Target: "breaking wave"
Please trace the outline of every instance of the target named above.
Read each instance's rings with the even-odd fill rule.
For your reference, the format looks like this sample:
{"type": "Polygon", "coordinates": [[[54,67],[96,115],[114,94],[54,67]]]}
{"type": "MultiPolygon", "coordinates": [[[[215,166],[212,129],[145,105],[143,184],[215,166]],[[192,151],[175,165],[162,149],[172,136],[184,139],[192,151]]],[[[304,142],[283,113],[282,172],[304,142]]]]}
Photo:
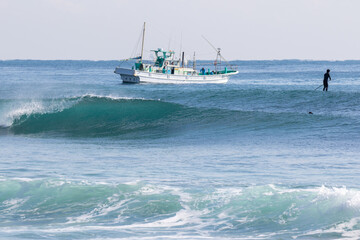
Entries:
{"type": "MultiPolygon", "coordinates": [[[[236,130],[240,132],[248,131],[285,128],[292,129],[300,129],[308,124],[312,129],[325,122],[336,127],[338,117],[318,115],[310,118],[308,112],[272,112],[248,110],[222,109],[215,106],[207,107],[193,107],[181,104],[158,100],[129,98],[120,98],[108,96],[85,95],[77,97],[36,101],[32,101],[12,106],[7,111],[3,110],[0,116],[1,131],[16,134],[48,134],[69,136],[90,137],[123,136],[131,138],[152,136],[150,137],[174,135],[194,129],[205,129],[209,130],[218,129],[227,133],[236,130]]],[[[347,120],[343,120],[341,124],[346,124],[347,120]]]]}
{"type": "Polygon", "coordinates": [[[116,232],[119,236],[140,237],[143,232],[153,231],[158,236],[170,234],[176,234],[178,228],[187,233],[188,238],[211,236],[220,236],[224,237],[228,234],[235,234],[240,237],[247,237],[252,236],[257,239],[278,238],[336,238],[348,236],[355,238],[360,236],[360,192],[355,189],[340,188],[323,186],[319,187],[290,187],[271,185],[208,189],[204,189],[196,192],[169,186],[160,186],[138,182],[119,184],[95,183],[55,179],[51,180],[2,179],[0,183],[0,208],[1,218],[9,220],[0,227],[6,233],[6,225],[11,226],[15,224],[26,227],[27,223],[31,222],[32,226],[40,226],[28,230],[33,232],[37,237],[47,237],[53,234],[63,235],[80,230],[87,231],[102,230],[102,234],[107,231],[116,232]]]}

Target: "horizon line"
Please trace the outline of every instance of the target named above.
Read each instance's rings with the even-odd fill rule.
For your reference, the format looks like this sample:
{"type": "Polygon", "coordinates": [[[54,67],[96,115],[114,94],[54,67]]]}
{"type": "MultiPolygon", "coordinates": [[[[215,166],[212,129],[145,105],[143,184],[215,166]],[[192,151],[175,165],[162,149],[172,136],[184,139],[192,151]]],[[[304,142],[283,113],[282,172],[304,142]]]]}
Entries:
{"type": "MultiPolygon", "coordinates": [[[[348,61],[360,61],[360,59],[305,59],[289,58],[285,58],[283,59],[244,59],[230,60],[227,62],[244,61],[315,61],[325,61],[332,62],[343,61],[341,62],[348,61]]],[[[24,59],[16,58],[14,59],[0,59],[0,61],[88,61],[97,62],[104,61],[102,62],[109,61],[118,61],[120,62],[125,60],[123,59],[24,59]]],[[[215,61],[212,59],[198,59],[195,61],[215,61]]],[[[144,59],[144,61],[153,61],[155,60],[149,59],[144,59]]],[[[188,60],[188,62],[193,62],[192,60],[188,60]]]]}

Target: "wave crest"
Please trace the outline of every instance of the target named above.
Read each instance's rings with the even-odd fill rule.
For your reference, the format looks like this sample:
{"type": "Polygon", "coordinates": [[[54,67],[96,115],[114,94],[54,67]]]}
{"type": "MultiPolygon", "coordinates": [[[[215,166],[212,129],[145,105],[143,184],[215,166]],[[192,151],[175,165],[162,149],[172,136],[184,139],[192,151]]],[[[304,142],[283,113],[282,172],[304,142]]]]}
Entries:
{"type": "Polygon", "coordinates": [[[138,130],[144,129],[161,127],[161,119],[166,119],[178,110],[182,108],[180,105],[153,100],[107,97],[92,95],[85,95],[85,96],[63,99],[59,101],[53,101],[45,107],[43,103],[32,103],[9,113],[11,121],[10,131],[16,134],[33,134],[42,132],[81,136],[107,136],[123,134],[138,130]]]}
{"type": "Polygon", "coordinates": [[[20,107],[14,107],[5,114],[0,114],[0,132],[9,132],[15,134],[50,134],[59,136],[92,137],[120,136],[133,139],[151,137],[164,137],[184,131],[188,132],[196,129],[198,134],[202,134],[200,130],[205,129],[204,133],[210,135],[219,130],[223,134],[245,133],[251,131],[271,131],[278,128],[291,130],[301,129],[306,125],[318,124],[327,121],[329,126],[337,124],[336,117],[319,115],[310,117],[307,112],[272,112],[249,110],[239,110],[219,108],[215,106],[206,107],[202,106],[194,107],[158,100],[135,98],[126,98],[109,96],[85,95],[78,97],[37,101],[24,104],[20,107]]]}
{"type": "Polygon", "coordinates": [[[359,196],[359,190],[353,189],[326,187],[298,187],[266,185],[210,189],[195,192],[169,186],[153,185],[142,182],[122,184],[92,183],[87,182],[63,180],[41,180],[25,181],[18,179],[3,179],[0,183],[0,198],[1,204],[0,213],[5,216],[10,216],[16,224],[24,224],[30,220],[39,224],[56,223],[61,232],[72,231],[76,226],[90,230],[94,222],[102,231],[117,229],[137,230],[146,228],[158,231],[162,229],[177,231],[179,227],[189,230],[209,233],[208,229],[212,229],[211,234],[224,234],[232,232],[246,236],[257,234],[259,229],[275,233],[278,238],[310,237],[317,234],[338,234],[343,235],[358,231],[358,224],[360,217],[359,204],[348,204],[358,200],[359,196]],[[358,219],[351,225],[346,222],[352,223],[352,219],[358,219]],[[48,219],[47,223],[42,222],[44,218],[48,219]],[[289,233],[284,229],[292,229],[289,233]]]}

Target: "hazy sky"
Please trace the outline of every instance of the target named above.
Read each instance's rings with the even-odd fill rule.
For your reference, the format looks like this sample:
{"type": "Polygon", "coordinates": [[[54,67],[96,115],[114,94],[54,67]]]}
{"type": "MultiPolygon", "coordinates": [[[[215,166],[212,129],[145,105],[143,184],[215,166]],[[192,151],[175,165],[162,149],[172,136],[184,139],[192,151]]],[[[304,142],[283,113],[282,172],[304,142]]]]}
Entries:
{"type": "Polygon", "coordinates": [[[217,47],[221,47],[223,55],[229,60],[278,59],[326,59],[331,60],[360,59],[360,0],[194,0],[31,0],[0,0],[0,59],[87,59],[96,60],[121,59],[131,56],[139,38],[144,20],[147,25],[145,40],[145,56],[149,58],[151,49],[161,47],[179,52],[181,46],[188,56],[192,56],[195,50],[198,59],[212,59],[217,55],[201,36],[202,34],[217,47]]]}

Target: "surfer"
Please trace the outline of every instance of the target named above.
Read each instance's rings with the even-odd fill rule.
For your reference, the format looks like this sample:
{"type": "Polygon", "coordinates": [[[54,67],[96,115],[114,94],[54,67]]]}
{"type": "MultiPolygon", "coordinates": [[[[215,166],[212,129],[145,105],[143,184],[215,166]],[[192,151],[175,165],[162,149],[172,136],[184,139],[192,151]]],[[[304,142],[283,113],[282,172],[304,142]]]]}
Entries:
{"type": "Polygon", "coordinates": [[[330,74],[330,69],[327,69],[326,73],[324,74],[323,87],[324,85],[323,90],[324,91],[328,91],[328,80],[329,78],[331,82],[331,78],[329,72],[330,74]]]}

